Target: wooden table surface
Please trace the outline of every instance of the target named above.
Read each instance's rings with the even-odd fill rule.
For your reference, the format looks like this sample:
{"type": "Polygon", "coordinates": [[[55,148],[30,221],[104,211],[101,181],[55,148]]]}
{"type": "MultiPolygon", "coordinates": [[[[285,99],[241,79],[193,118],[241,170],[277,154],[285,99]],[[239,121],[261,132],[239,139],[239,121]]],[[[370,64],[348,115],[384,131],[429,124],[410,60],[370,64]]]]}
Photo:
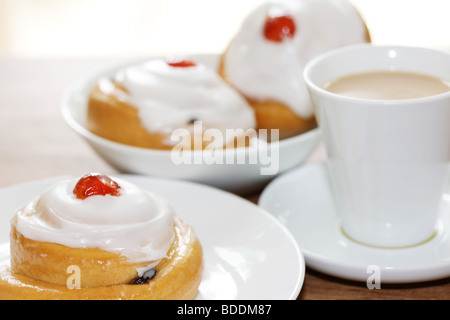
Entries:
{"type": "MultiPolygon", "coordinates": [[[[117,60],[88,58],[72,59],[68,58],[54,59],[28,60],[16,58],[0,58],[0,188],[44,178],[62,175],[82,175],[89,172],[117,173],[114,169],[101,159],[97,155],[79,136],[68,127],[61,116],[59,104],[62,92],[67,85],[79,77],[117,62],[117,60]]],[[[305,300],[336,299],[450,299],[450,278],[418,284],[382,285],[380,289],[369,290],[364,283],[349,281],[322,274],[307,268],[303,287],[298,299],[305,300]]],[[[319,148],[308,161],[320,160],[323,154],[319,148]]],[[[247,197],[251,201],[257,203],[258,193],[247,197]]],[[[2,214],[12,214],[3,211],[2,214]]]]}

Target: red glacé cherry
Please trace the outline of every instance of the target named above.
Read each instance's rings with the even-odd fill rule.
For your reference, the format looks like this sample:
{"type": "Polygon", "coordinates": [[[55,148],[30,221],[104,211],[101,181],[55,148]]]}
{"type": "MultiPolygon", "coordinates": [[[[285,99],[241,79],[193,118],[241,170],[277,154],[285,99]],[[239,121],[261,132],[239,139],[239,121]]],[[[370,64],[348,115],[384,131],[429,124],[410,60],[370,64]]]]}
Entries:
{"type": "Polygon", "coordinates": [[[265,23],[264,28],[264,35],[267,40],[275,42],[280,42],[287,38],[291,38],[295,35],[296,27],[294,21],[290,16],[286,15],[282,15],[280,16],[268,16],[265,23]]]}
{"type": "Polygon", "coordinates": [[[73,192],[78,199],[85,199],[88,197],[95,195],[101,195],[103,196],[108,194],[114,196],[120,196],[120,187],[117,183],[107,176],[99,174],[87,174],[79,180],[74,188],[73,192]]]}
{"type": "Polygon", "coordinates": [[[190,60],[176,60],[172,61],[168,61],[167,64],[173,67],[191,67],[196,66],[196,63],[190,60]]]}

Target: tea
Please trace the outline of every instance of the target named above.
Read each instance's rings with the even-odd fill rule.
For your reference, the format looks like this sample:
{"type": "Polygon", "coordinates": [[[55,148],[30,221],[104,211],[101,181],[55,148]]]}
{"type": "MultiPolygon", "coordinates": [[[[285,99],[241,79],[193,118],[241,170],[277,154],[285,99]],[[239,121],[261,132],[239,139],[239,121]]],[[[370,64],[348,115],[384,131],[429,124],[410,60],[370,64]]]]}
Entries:
{"type": "Polygon", "coordinates": [[[375,72],[369,72],[349,75],[337,79],[327,84],[324,88],[331,92],[356,98],[360,98],[380,100],[389,100],[412,99],[426,97],[450,91],[450,83],[441,79],[422,74],[394,71],[379,71],[375,72]]]}

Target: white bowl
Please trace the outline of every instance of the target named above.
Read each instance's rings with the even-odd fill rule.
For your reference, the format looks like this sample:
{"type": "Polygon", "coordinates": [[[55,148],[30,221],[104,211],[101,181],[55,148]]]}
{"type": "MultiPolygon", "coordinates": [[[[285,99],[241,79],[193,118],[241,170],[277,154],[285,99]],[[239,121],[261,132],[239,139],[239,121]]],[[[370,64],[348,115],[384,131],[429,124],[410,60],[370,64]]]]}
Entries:
{"type": "MultiPolygon", "coordinates": [[[[260,188],[276,176],[298,165],[307,158],[320,141],[319,129],[315,129],[303,134],[290,138],[281,140],[278,144],[270,145],[273,157],[271,163],[261,157],[264,153],[261,148],[248,148],[225,150],[228,155],[233,151],[235,162],[222,164],[218,163],[209,164],[202,161],[198,164],[177,164],[172,161],[172,152],[131,146],[111,141],[98,136],[87,130],[85,124],[88,94],[100,76],[113,74],[126,65],[120,65],[90,76],[84,77],[67,88],[63,95],[61,108],[64,119],[72,129],[82,136],[97,153],[106,161],[121,172],[172,178],[187,180],[206,184],[230,191],[239,192],[246,192],[260,188]],[[273,169],[270,174],[264,173],[269,167],[273,169]],[[259,161],[250,161],[256,157],[259,161]],[[238,162],[237,159],[245,160],[238,162]]],[[[215,55],[195,55],[190,58],[214,68],[217,64],[219,56],[215,55]]],[[[200,151],[192,151],[192,159],[203,159],[200,151]]],[[[138,62],[134,61],[126,64],[127,65],[138,62]]],[[[231,159],[225,154],[225,159],[231,159]]]]}

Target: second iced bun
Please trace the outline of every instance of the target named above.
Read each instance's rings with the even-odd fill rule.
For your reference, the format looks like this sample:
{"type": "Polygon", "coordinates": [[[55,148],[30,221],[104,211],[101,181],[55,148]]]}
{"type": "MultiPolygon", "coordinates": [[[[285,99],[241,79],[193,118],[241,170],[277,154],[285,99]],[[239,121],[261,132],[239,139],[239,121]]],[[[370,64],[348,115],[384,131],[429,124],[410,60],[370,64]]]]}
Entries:
{"type": "MultiPolygon", "coordinates": [[[[193,141],[188,140],[185,149],[200,149],[206,147],[206,143],[194,143],[194,126],[196,122],[201,123],[203,132],[209,129],[219,130],[225,136],[226,129],[239,129],[243,131],[257,127],[254,112],[245,99],[219,76],[216,71],[202,64],[189,60],[178,60],[152,59],[147,61],[123,68],[111,77],[105,77],[99,80],[97,84],[90,94],[87,115],[87,127],[93,133],[109,140],[133,146],[155,149],[170,150],[180,141],[173,141],[172,136],[175,130],[182,129],[189,134],[193,141]]],[[[233,136],[228,135],[230,141],[223,141],[223,145],[217,147],[227,147],[234,146],[233,136]]],[[[201,131],[197,137],[200,142],[204,140],[201,131]]]]}

